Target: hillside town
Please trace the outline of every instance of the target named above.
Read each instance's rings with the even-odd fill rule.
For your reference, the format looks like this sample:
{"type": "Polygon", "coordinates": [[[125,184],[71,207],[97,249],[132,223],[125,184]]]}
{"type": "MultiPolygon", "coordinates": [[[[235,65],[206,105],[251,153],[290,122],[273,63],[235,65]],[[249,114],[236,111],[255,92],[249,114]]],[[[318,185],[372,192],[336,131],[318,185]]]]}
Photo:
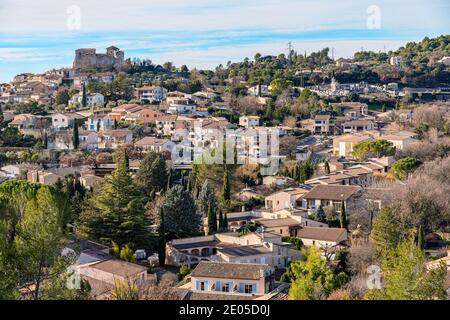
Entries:
{"type": "Polygon", "coordinates": [[[129,58],[126,51],[114,46],[101,50],[82,48],[75,50],[72,66],[39,73],[22,73],[0,87],[0,299],[133,300],[369,300],[450,299],[450,35],[445,35],[410,44],[388,53],[357,51],[352,59],[330,58],[329,49],[304,54],[293,51],[275,57],[256,54],[254,58],[219,66],[214,70],[189,69],[169,62],[158,66],[148,59],[129,58]]]}

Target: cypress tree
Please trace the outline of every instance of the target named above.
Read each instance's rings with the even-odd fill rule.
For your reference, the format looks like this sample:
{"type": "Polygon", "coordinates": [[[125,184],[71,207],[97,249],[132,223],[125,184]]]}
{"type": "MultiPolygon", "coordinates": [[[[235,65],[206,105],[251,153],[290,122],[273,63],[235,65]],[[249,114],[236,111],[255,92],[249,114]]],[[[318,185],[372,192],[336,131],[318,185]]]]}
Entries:
{"type": "Polygon", "coordinates": [[[44,141],[43,145],[44,149],[47,149],[48,147],[48,136],[46,131],[44,134],[44,141]]]}
{"type": "Polygon", "coordinates": [[[186,190],[192,191],[191,178],[189,175],[187,179],[186,190]]]}
{"type": "Polygon", "coordinates": [[[217,216],[215,211],[213,207],[210,203],[208,206],[208,233],[209,235],[213,234],[217,232],[217,216]]]}
{"type": "Polygon", "coordinates": [[[128,172],[129,169],[129,157],[127,153],[125,147],[124,149],[124,157],[125,167],[128,172]]]}
{"type": "Polygon", "coordinates": [[[198,196],[196,201],[198,210],[199,214],[200,213],[205,217],[208,215],[209,211],[209,206],[211,205],[214,211],[217,209],[217,200],[214,191],[211,187],[208,179],[206,179],[198,196]]]}
{"type": "Polygon", "coordinates": [[[225,166],[223,181],[223,200],[228,203],[231,199],[231,194],[229,176],[227,166],[225,166]]]}
{"type": "Polygon", "coordinates": [[[165,225],[165,220],[164,211],[162,207],[160,209],[160,224],[158,232],[159,234],[158,245],[159,249],[158,251],[159,265],[163,268],[165,264],[166,252],[166,246],[165,225]]]}
{"type": "Polygon", "coordinates": [[[347,229],[347,217],[346,213],[345,202],[342,202],[342,205],[340,215],[340,227],[346,229],[347,229]]]}
{"type": "Polygon", "coordinates": [[[223,231],[222,232],[227,230],[227,226],[224,223],[225,219],[224,221],[224,216],[222,210],[219,210],[219,231],[223,231]]]}
{"type": "Polygon", "coordinates": [[[218,223],[219,227],[219,231],[222,231],[223,223],[223,214],[221,210],[219,210],[218,223]]]}
{"type": "Polygon", "coordinates": [[[324,165],[324,169],[326,174],[330,174],[330,166],[328,160],[327,160],[324,165]]]}
{"type": "Polygon", "coordinates": [[[172,171],[170,170],[167,177],[167,184],[166,191],[170,190],[170,189],[172,186],[172,171]]]}
{"type": "Polygon", "coordinates": [[[76,120],[75,120],[74,124],[73,133],[73,143],[74,149],[78,149],[79,145],[79,135],[78,124],[76,120]]]}
{"type": "Polygon", "coordinates": [[[292,170],[291,177],[292,178],[296,180],[297,180],[299,169],[297,164],[292,170]]]}
{"type": "Polygon", "coordinates": [[[422,225],[419,225],[417,237],[417,245],[419,249],[422,249],[424,245],[424,235],[422,225]]]}
{"type": "Polygon", "coordinates": [[[223,231],[227,231],[228,229],[228,224],[227,213],[225,213],[223,219],[223,224],[224,228],[223,231]]]}
{"type": "Polygon", "coordinates": [[[87,107],[87,101],[86,88],[84,83],[83,82],[82,89],[82,107],[85,108],[87,107]]]}

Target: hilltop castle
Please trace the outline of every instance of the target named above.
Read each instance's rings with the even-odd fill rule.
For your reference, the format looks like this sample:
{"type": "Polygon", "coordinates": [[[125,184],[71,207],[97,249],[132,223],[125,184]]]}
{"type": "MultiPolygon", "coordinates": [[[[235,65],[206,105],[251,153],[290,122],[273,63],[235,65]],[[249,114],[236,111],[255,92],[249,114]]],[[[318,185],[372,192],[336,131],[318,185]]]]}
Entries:
{"type": "Polygon", "coordinates": [[[122,51],[116,47],[113,46],[106,48],[106,54],[97,54],[95,49],[87,48],[89,49],[77,49],[75,53],[75,57],[73,65],[73,69],[78,73],[82,72],[97,71],[110,71],[117,70],[121,69],[124,64],[124,51],[122,51]]]}

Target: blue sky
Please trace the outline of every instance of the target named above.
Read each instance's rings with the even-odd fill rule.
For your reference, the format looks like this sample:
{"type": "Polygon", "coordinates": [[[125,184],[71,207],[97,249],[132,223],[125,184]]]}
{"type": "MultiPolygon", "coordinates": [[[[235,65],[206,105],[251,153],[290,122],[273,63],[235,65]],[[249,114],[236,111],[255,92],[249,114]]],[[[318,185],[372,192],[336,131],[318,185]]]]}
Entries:
{"type": "Polygon", "coordinates": [[[353,52],[362,48],[378,51],[395,49],[407,42],[449,33],[450,27],[450,2],[446,0],[352,0],[277,0],[110,0],[106,1],[86,0],[0,0],[0,82],[9,81],[16,74],[24,72],[41,72],[56,67],[71,66],[75,49],[82,47],[94,47],[101,53],[108,45],[114,45],[126,50],[126,57],[148,58],[157,63],[172,61],[177,65],[186,64],[191,68],[212,68],[221,63],[225,64],[228,60],[235,61],[248,57],[252,58],[257,51],[263,54],[277,54],[285,51],[289,40],[299,52],[318,50],[326,46],[334,49],[336,57],[350,57],[353,52]],[[373,17],[379,17],[379,29],[368,28],[367,23],[373,17]]]}

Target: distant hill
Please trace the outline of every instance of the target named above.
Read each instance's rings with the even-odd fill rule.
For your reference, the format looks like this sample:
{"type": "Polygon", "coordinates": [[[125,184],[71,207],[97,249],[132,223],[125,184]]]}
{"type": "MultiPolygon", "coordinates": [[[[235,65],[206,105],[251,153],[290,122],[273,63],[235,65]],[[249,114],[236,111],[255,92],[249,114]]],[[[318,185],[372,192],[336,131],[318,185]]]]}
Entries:
{"type": "Polygon", "coordinates": [[[329,47],[307,55],[292,51],[289,55],[283,54],[276,56],[262,56],[257,52],[253,60],[247,59],[241,62],[228,63],[226,67],[219,65],[214,72],[219,79],[234,78],[246,81],[250,84],[268,84],[277,77],[292,81],[295,86],[329,83],[333,77],[342,82],[355,82],[366,81],[372,83],[380,83],[397,82],[405,86],[417,87],[422,86],[450,86],[450,74],[449,67],[438,62],[443,56],[450,56],[450,35],[442,35],[435,38],[425,38],[419,42],[410,42],[397,50],[386,53],[382,52],[365,51],[355,52],[354,58],[349,61],[347,67],[338,66],[329,56],[329,47]],[[394,56],[400,56],[402,61],[399,67],[391,66],[388,60],[394,56]]]}

